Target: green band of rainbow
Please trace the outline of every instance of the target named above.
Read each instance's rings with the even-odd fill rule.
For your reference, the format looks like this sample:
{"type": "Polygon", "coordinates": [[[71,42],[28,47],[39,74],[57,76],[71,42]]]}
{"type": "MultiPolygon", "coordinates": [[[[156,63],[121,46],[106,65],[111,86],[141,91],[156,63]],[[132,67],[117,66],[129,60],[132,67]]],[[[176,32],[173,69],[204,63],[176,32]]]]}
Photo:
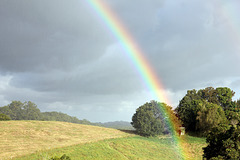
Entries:
{"type": "MultiPolygon", "coordinates": [[[[164,93],[164,89],[159,79],[149,64],[144,54],[141,50],[137,45],[131,36],[131,34],[127,32],[127,31],[123,25],[115,15],[106,4],[103,3],[103,1],[97,0],[86,0],[89,4],[95,11],[105,24],[112,33],[118,40],[121,44],[123,48],[134,64],[136,68],[152,94],[154,99],[157,98],[158,101],[163,102],[170,104],[170,102],[167,97],[164,93]]],[[[176,152],[179,156],[181,160],[185,158],[185,154],[183,148],[184,147],[181,147],[180,141],[176,134],[174,130],[174,124],[170,121],[172,120],[168,119],[167,122],[170,129],[172,133],[172,136],[176,146],[176,152]]],[[[163,108],[161,108],[162,111],[168,115],[167,110],[163,108]]]]}

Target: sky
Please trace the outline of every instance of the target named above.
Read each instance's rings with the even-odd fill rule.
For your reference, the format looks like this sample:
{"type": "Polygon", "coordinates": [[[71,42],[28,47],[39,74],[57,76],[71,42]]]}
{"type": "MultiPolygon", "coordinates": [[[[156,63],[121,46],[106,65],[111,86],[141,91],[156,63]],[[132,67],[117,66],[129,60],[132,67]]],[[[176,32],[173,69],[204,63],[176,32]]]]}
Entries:
{"type": "MultiPolygon", "coordinates": [[[[34,102],[41,111],[56,111],[66,113],[81,119],[85,119],[95,122],[103,122],[123,120],[130,121],[137,108],[147,102],[153,100],[151,92],[146,86],[146,82],[142,79],[132,61],[126,54],[119,41],[99,17],[86,0],[38,0],[34,1],[24,0],[0,0],[0,106],[8,105],[13,100],[34,102]]],[[[236,92],[234,99],[240,99],[240,21],[239,0],[158,0],[147,1],[143,0],[101,0],[109,6],[140,47],[159,80],[164,87],[162,91],[168,98],[174,109],[189,89],[202,89],[208,87],[228,87],[236,92]]]]}

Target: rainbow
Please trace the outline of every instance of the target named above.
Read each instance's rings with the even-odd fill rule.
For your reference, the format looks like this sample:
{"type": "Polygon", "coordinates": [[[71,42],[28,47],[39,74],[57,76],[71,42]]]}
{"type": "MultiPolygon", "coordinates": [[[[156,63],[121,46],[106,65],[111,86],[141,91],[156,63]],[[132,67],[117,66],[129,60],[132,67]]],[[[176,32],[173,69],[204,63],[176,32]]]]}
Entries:
{"type": "MultiPolygon", "coordinates": [[[[122,47],[129,57],[138,71],[141,77],[152,94],[154,99],[156,99],[161,102],[164,102],[168,104],[171,104],[169,100],[164,92],[164,88],[161,82],[148,62],[146,57],[143,56],[145,55],[143,52],[140,48],[135,42],[131,35],[123,25],[117,17],[111,10],[103,1],[99,0],[86,0],[93,9],[106,25],[108,28],[112,33],[118,40],[121,43],[122,47]]],[[[167,122],[170,129],[172,133],[172,137],[176,147],[176,153],[180,157],[182,158],[179,159],[185,159],[186,155],[184,149],[181,144],[180,140],[176,134],[174,130],[174,124],[170,121],[172,120],[168,119],[167,122]]],[[[162,108],[163,112],[169,115],[169,114],[166,109],[162,108]]]]}

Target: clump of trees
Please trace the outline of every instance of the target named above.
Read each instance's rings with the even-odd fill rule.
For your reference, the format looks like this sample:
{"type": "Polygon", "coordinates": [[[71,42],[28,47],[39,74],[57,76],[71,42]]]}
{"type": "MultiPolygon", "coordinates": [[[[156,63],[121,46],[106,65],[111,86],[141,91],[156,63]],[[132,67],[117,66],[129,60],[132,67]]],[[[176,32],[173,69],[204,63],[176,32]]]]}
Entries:
{"type": "Polygon", "coordinates": [[[12,119],[13,120],[32,120],[51,121],[59,121],[75,123],[84,124],[92,124],[91,122],[85,119],[81,120],[78,119],[78,118],[70,116],[66,114],[59,112],[42,112],[38,109],[37,105],[30,101],[26,102],[16,101],[12,101],[10,104],[3,107],[0,107],[0,119],[5,116],[5,120],[8,116],[9,119],[8,120],[12,119]]]}
{"type": "Polygon", "coordinates": [[[217,126],[222,123],[228,123],[233,118],[230,118],[238,115],[236,115],[240,110],[238,103],[231,100],[235,93],[230,89],[226,87],[212,88],[214,87],[207,87],[209,88],[202,89],[198,91],[194,89],[187,91],[187,93],[182,99],[176,109],[176,112],[179,118],[183,123],[187,131],[194,132],[198,132],[204,134],[202,135],[207,135],[211,129],[217,126]]]}
{"type": "Polygon", "coordinates": [[[203,147],[204,153],[203,157],[207,159],[240,159],[240,120],[240,100],[234,101],[232,99],[235,93],[229,88],[225,87],[213,88],[214,87],[210,87],[196,91],[195,89],[187,91],[187,93],[182,99],[176,109],[176,112],[188,132],[194,132],[207,137],[208,146],[204,148],[203,147]]]}
{"type": "Polygon", "coordinates": [[[136,130],[137,133],[143,136],[155,136],[160,135],[165,133],[169,133],[170,128],[167,128],[170,126],[166,125],[166,124],[169,119],[170,119],[175,122],[176,126],[180,127],[180,124],[171,107],[164,103],[160,103],[155,101],[151,101],[150,103],[146,103],[138,108],[132,118],[132,122],[131,123],[136,130]]]}

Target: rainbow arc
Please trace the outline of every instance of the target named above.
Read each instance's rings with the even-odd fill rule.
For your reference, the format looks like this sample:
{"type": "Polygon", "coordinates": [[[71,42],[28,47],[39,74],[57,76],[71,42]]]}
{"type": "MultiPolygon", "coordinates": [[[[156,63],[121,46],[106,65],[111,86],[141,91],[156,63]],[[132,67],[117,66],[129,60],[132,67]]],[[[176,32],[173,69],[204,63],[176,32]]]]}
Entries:
{"type": "MultiPolygon", "coordinates": [[[[157,98],[158,101],[166,103],[169,105],[171,104],[169,100],[164,92],[164,88],[160,80],[156,75],[156,74],[153,69],[150,65],[144,53],[136,43],[129,32],[127,30],[118,18],[110,8],[103,1],[99,0],[86,0],[89,4],[97,14],[98,16],[105,24],[112,33],[121,44],[125,52],[130,58],[136,69],[138,70],[139,74],[146,85],[151,92],[154,98],[157,98]]],[[[181,159],[185,159],[186,153],[185,155],[184,149],[181,144],[180,140],[176,134],[175,129],[174,123],[169,119],[168,118],[167,123],[167,124],[172,134],[172,138],[175,144],[176,150],[176,154],[178,154],[180,158],[181,159]]],[[[162,108],[160,109],[170,117],[168,112],[166,108],[162,108]]]]}

